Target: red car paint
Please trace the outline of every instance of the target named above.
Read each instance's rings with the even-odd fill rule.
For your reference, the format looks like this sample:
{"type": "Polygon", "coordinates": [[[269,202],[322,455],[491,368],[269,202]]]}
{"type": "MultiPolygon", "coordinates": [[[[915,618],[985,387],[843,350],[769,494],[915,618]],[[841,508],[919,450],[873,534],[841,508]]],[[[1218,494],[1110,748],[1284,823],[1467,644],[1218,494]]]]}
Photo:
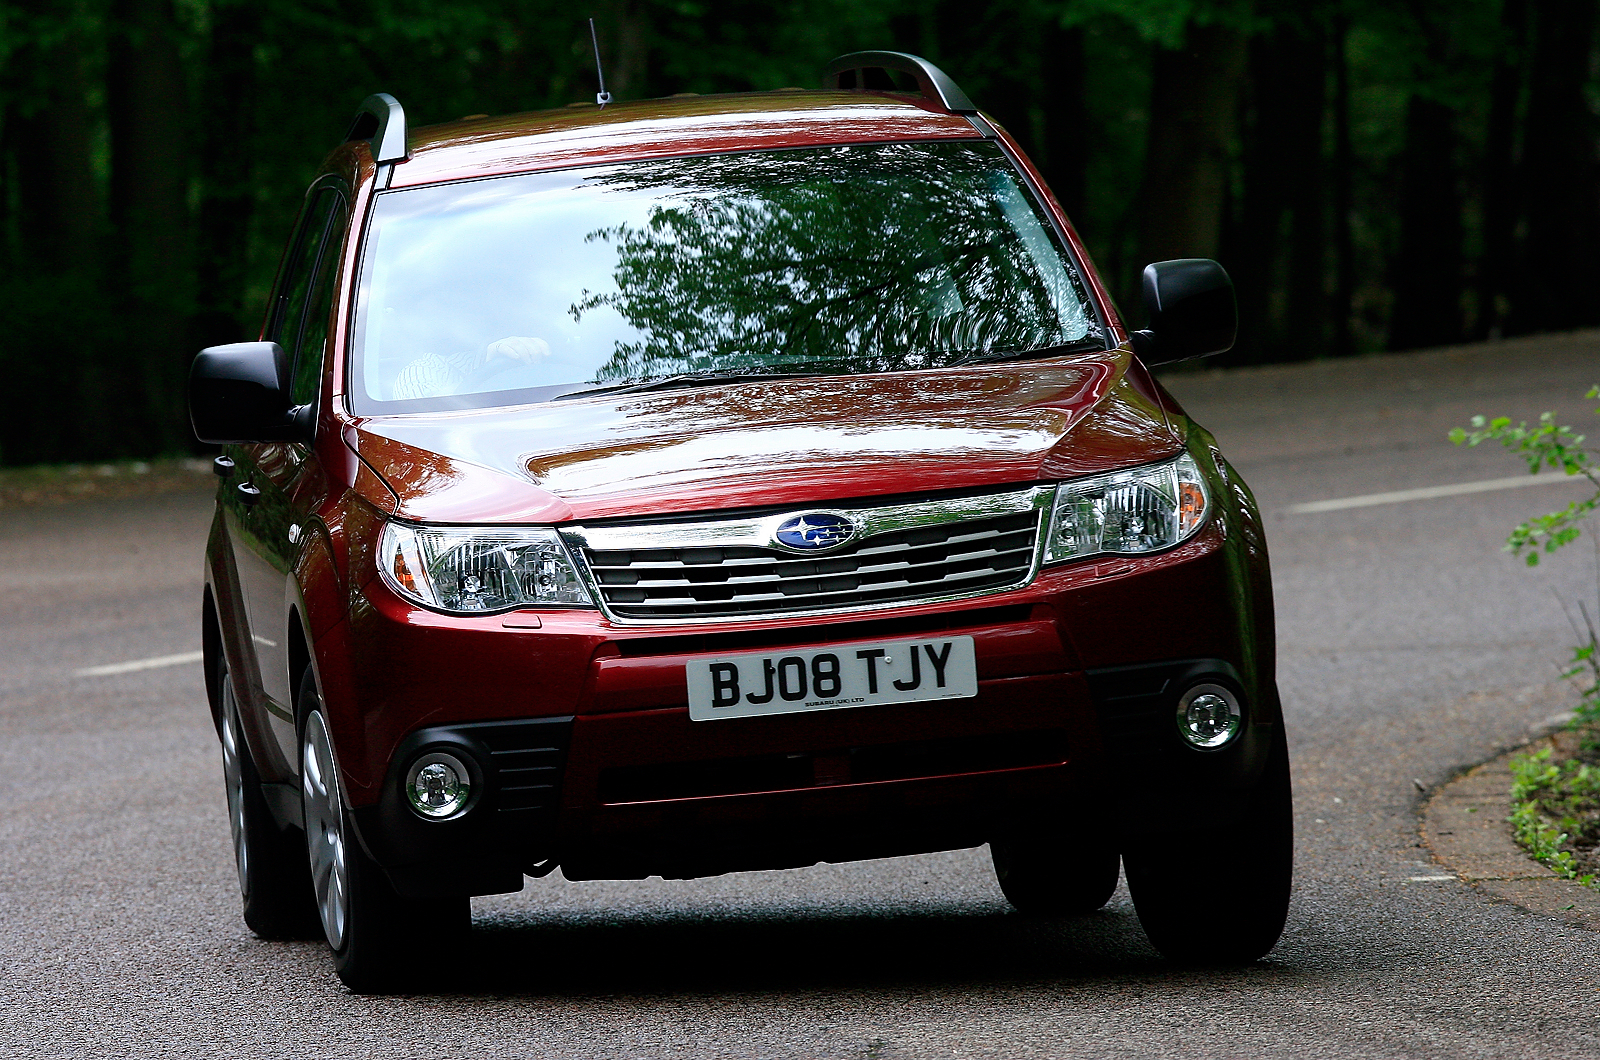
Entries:
{"type": "MultiPolygon", "coordinates": [[[[292,690],[300,667],[311,666],[325,705],[351,805],[377,815],[406,737],[427,726],[552,716],[574,717],[548,852],[573,876],[668,874],[807,863],[819,856],[879,856],[982,842],[994,822],[1077,792],[1090,798],[1130,753],[1241,782],[1256,773],[1278,716],[1273,677],[1271,600],[1265,546],[1248,491],[1140,362],[1080,242],[1024,154],[1002,132],[1000,141],[1052,212],[1106,321],[1111,349],[1049,360],[861,376],[735,383],[689,390],[584,397],[539,406],[363,419],[346,411],[347,352],[364,220],[380,174],[364,141],[341,146],[323,170],[346,187],[349,203],[313,442],[237,446],[234,457],[272,497],[251,515],[234,511],[227,482],[207,554],[208,650],[225,652],[240,692],[245,736],[263,779],[291,803],[299,769],[292,690]],[[1045,566],[1028,586],[979,598],[853,613],[641,626],[613,624],[593,610],[555,609],[484,615],[441,615],[398,598],[376,574],[376,535],[388,515],[422,523],[557,524],[625,516],[706,513],[1056,481],[1157,462],[1189,448],[1213,483],[1213,509],[1199,534],[1165,552],[1045,566]],[[856,711],[838,710],[706,723],[688,720],[684,660],[768,645],[800,648],[913,636],[927,630],[975,639],[979,698],[856,711]],[[1253,705],[1250,733],[1223,757],[1179,760],[1174,738],[1131,749],[1117,744],[1090,686],[1102,670],[1189,659],[1215,660],[1234,671],[1253,705]],[[803,754],[810,769],[707,794],[673,793],[672,768],[684,772],[803,754]],[[910,741],[954,747],[931,774],[898,765],[858,778],[859,752],[910,741]],[[837,846],[828,839],[848,823],[881,818],[886,826],[837,846]],[[961,742],[1004,749],[988,760],[958,761],[961,742]],[[1007,738],[1059,732],[1029,755],[1007,738]]],[[[380,170],[393,188],[536,170],[667,156],[848,143],[981,138],[973,123],[925,102],[887,94],[807,92],[657,101],[444,125],[412,132],[410,160],[380,170]]],[[[401,840],[377,836],[379,816],[362,817],[363,841],[396,874],[416,867],[401,840]]],[[[450,890],[452,866],[444,866],[410,886],[450,890]]]]}

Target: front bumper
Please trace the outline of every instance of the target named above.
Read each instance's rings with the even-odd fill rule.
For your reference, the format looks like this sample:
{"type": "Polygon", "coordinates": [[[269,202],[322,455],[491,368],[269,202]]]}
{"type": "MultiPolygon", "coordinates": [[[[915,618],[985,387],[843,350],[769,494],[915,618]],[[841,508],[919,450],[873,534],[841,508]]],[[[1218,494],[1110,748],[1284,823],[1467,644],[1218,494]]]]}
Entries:
{"type": "Polygon", "coordinates": [[[559,862],[568,878],[684,877],[975,846],[1022,817],[1066,813],[1146,815],[1171,791],[1247,785],[1258,771],[1279,713],[1271,676],[1271,626],[1253,607],[1248,565],[1218,523],[1170,553],[1049,568],[1027,588],[957,605],[911,607],[892,614],[678,629],[617,629],[591,611],[540,612],[537,630],[526,616],[454,617],[413,609],[372,580],[346,623],[318,642],[324,689],[361,841],[407,894],[484,893],[520,888],[522,873],[542,874],[559,862]],[[692,656],[867,642],[935,632],[974,637],[980,686],[977,699],[703,722],[688,717],[683,664],[692,656]],[[400,779],[412,755],[439,741],[467,748],[484,771],[484,800],[459,821],[422,821],[404,807],[400,779]],[[1240,690],[1249,714],[1244,736],[1220,752],[1192,752],[1179,741],[1168,701],[1198,678],[1223,679],[1240,690]],[[501,766],[538,745],[547,782],[537,806],[510,807],[501,766]]]}

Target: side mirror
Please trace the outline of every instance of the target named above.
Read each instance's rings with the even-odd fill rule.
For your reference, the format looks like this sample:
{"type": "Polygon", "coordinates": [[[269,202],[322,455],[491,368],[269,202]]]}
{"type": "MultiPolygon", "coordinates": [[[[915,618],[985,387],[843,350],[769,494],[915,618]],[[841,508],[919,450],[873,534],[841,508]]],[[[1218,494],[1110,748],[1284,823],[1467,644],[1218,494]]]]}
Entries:
{"type": "Polygon", "coordinates": [[[1151,328],[1132,334],[1135,350],[1148,366],[1223,353],[1233,346],[1237,331],[1237,309],[1232,282],[1221,265],[1211,259],[1180,259],[1148,264],[1143,273],[1143,298],[1151,328]]]}
{"type": "Polygon", "coordinates": [[[289,403],[290,373],[288,354],[275,342],[249,342],[210,347],[201,351],[192,364],[189,381],[189,408],[194,435],[202,442],[218,444],[306,439],[310,435],[307,422],[312,407],[292,408],[289,403]]]}

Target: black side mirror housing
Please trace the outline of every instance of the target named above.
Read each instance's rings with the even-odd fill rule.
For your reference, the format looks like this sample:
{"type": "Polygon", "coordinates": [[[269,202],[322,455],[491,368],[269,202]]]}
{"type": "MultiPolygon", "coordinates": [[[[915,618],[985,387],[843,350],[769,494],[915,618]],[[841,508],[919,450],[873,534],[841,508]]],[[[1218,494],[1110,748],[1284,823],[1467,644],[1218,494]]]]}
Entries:
{"type": "Polygon", "coordinates": [[[1233,284],[1223,267],[1212,259],[1179,259],[1148,264],[1143,273],[1143,298],[1151,328],[1132,334],[1135,350],[1147,365],[1169,363],[1227,352],[1236,341],[1238,316],[1233,284]]]}
{"type": "Polygon", "coordinates": [[[311,406],[295,409],[289,404],[290,370],[288,355],[277,342],[245,342],[205,348],[194,358],[189,380],[189,405],[192,427],[197,438],[204,443],[222,444],[307,439],[311,406]]]}

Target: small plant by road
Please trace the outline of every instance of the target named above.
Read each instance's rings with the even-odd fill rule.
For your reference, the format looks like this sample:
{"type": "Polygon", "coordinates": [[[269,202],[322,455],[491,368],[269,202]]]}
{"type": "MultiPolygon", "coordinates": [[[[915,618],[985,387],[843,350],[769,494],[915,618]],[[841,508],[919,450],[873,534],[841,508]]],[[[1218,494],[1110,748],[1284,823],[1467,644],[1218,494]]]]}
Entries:
{"type": "Polygon", "coordinates": [[[1515,758],[1511,764],[1514,780],[1511,791],[1513,810],[1509,817],[1515,840],[1534,857],[1557,874],[1600,890],[1600,764],[1593,760],[1593,748],[1557,762],[1552,760],[1553,748],[1547,746],[1532,754],[1515,758]]]}
{"type": "MultiPolygon", "coordinates": [[[[1529,519],[1515,527],[1508,536],[1504,549],[1523,558],[1530,567],[1538,565],[1541,554],[1552,553],[1576,539],[1581,533],[1580,523],[1600,506],[1600,467],[1596,452],[1585,446],[1585,436],[1555,422],[1554,414],[1546,411],[1532,428],[1525,422],[1513,425],[1508,417],[1473,416],[1470,429],[1454,428],[1448,436],[1456,445],[1476,446],[1487,441],[1496,441],[1526,461],[1531,475],[1548,468],[1572,477],[1583,476],[1594,490],[1589,496],[1571,502],[1566,508],[1529,519]]],[[[1579,631],[1582,642],[1572,648],[1572,656],[1564,677],[1583,681],[1582,698],[1573,725],[1593,728],[1600,720],[1600,650],[1593,618],[1580,602],[1583,629],[1579,631]]],[[[1600,384],[1587,391],[1585,398],[1600,399],[1600,384]]]]}
{"type": "MultiPolygon", "coordinates": [[[[1600,471],[1593,452],[1584,446],[1585,436],[1574,433],[1570,427],[1556,424],[1553,412],[1544,412],[1537,426],[1530,427],[1526,422],[1513,425],[1508,417],[1487,418],[1480,415],[1471,418],[1471,430],[1456,427],[1448,435],[1454,444],[1474,447],[1486,441],[1497,441],[1527,462],[1531,475],[1547,467],[1570,476],[1584,476],[1596,490],[1591,496],[1571,503],[1564,509],[1528,520],[1515,528],[1507,539],[1506,550],[1523,557],[1530,567],[1538,564],[1541,552],[1550,554],[1575,539],[1580,533],[1579,522],[1600,506],[1600,471]]],[[[1584,397],[1591,399],[1600,398],[1600,385],[1590,389],[1584,397]]]]}
{"type": "MultiPolygon", "coordinates": [[[[1563,676],[1578,682],[1580,697],[1571,726],[1579,737],[1513,760],[1512,812],[1509,818],[1515,840],[1537,860],[1560,875],[1600,890],[1600,638],[1586,604],[1578,603],[1582,625],[1563,676]]],[[[1580,523],[1600,507],[1600,454],[1585,446],[1585,437],[1556,422],[1552,412],[1544,412],[1537,425],[1514,424],[1506,417],[1473,416],[1470,429],[1456,428],[1448,435],[1454,444],[1472,446],[1494,440],[1526,461],[1531,474],[1548,470],[1586,479],[1594,492],[1562,509],[1527,520],[1510,531],[1505,548],[1535,567],[1543,554],[1553,553],[1581,536],[1580,523]]],[[[1590,399],[1600,398],[1600,385],[1585,394],[1590,399]]]]}

